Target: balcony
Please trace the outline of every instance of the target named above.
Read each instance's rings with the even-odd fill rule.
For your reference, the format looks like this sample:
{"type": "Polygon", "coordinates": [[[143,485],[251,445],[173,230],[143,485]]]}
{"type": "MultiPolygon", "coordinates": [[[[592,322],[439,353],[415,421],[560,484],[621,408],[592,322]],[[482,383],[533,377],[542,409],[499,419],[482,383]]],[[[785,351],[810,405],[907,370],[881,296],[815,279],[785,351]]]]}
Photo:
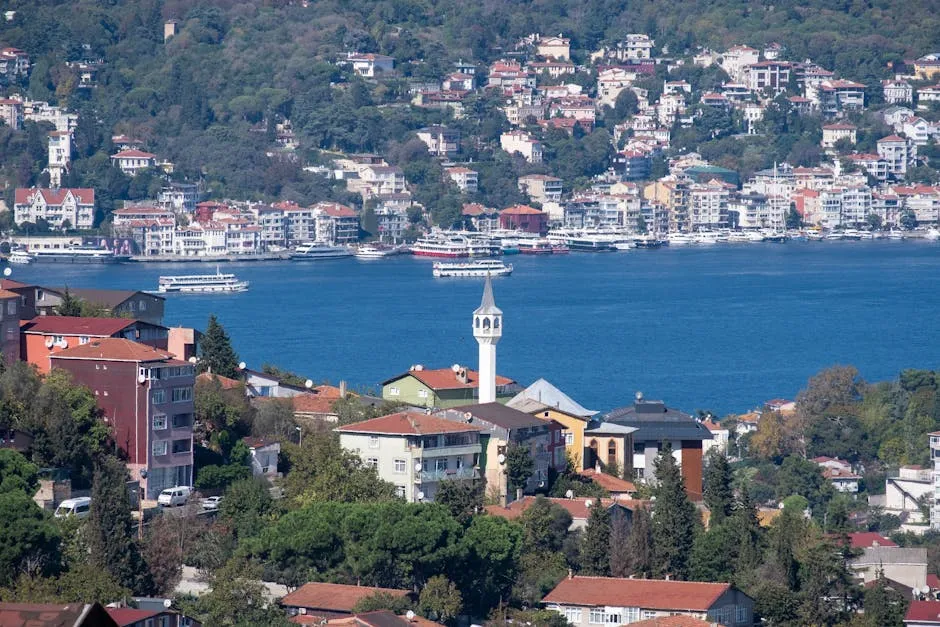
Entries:
{"type": "Polygon", "coordinates": [[[411,452],[424,458],[434,458],[477,454],[481,453],[481,447],[478,442],[469,444],[454,446],[427,447],[423,448],[419,446],[408,447],[411,452]]]}
{"type": "Polygon", "coordinates": [[[478,478],[477,471],[473,468],[464,468],[452,470],[426,470],[420,472],[420,480],[422,483],[433,482],[438,482],[446,480],[461,480],[478,478]]]}

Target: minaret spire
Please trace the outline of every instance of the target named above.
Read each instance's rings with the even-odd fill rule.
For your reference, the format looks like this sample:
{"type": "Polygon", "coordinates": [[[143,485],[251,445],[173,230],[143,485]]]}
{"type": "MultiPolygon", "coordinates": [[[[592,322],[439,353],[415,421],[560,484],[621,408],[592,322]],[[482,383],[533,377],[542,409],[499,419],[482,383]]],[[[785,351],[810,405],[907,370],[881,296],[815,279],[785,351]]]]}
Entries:
{"type": "Polygon", "coordinates": [[[485,280],[483,295],[480,306],[474,311],[473,330],[475,338],[479,345],[479,403],[496,402],[496,346],[502,334],[502,311],[495,305],[491,277],[488,273],[485,280]]]}

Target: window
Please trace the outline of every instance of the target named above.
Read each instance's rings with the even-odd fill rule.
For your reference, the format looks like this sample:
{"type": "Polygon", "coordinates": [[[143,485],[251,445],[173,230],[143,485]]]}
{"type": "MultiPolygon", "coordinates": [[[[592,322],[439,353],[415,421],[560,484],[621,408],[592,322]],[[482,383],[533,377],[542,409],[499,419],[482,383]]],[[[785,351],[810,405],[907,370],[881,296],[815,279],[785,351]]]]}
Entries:
{"type": "Polygon", "coordinates": [[[621,615],[618,613],[607,613],[605,617],[607,624],[618,625],[622,624],[621,615]]]}
{"type": "Polygon", "coordinates": [[[632,622],[636,622],[640,620],[640,611],[638,607],[628,607],[624,609],[624,622],[628,624],[632,622]]]}
{"type": "Polygon", "coordinates": [[[154,404],[166,403],[166,395],[165,390],[159,389],[161,390],[156,390],[152,391],[151,395],[151,399],[154,404]]]}
{"type": "Polygon", "coordinates": [[[582,612],[581,608],[564,608],[564,613],[565,619],[568,623],[576,625],[581,623],[582,619],[582,612]]]}
{"type": "Polygon", "coordinates": [[[448,467],[448,460],[445,458],[439,458],[435,460],[435,470],[439,472],[447,471],[448,467]]]}
{"type": "Polygon", "coordinates": [[[56,344],[60,343],[64,341],[64,337],[60,335],[57,335],[53,336],[53,343],[56,344]]]}
{"type": "Polygon", "coordinates": [[[153,441],[152,450],[153,455],[158,456],[166,455],[168,448],[168,441],[164,440],[153,441]]]}
{"type": "Polygon", "coordinates": [[[651,619],[656,617],[657,615],[656,611],[646,610],[642,611],[642,616],[643,620],[651,619]]]}
{"type": "Polygon", "coordinates": [[[87,344],[90,340],[89,336],[79,336],[79,341],[81,345],[87,344]]]}
{"type": "Polygon", "coordinates": [[[166,429],[167,425],[167,416],[163,414],[155,414],[152,420],[153,426],[153,430],[162,430],[166,429]]]}
{"type": "Polygon", "coordinates": [[[574,446],[574,433],[570,431],[566,431],[564,434],[564,439],[566,446],[574,446]]]}
{"type": "Polygon", "coordinates": [[[748,622],[748,612],[746,606],[735,606],[735,623],[744,623],[748,622]]]}
{"type": "Polygon", "coordinates": [[[175,404],[175,402],[184,402],[192,400],[192,391],[193,391],[191,387],[181,387],[179,388],[173,388],[172,393],[172,400],[175,404]]]}
{"type": "Polygon", "coordinates": [[[399,396],[400,394],[400,389],[397,387],[390,387],[389,390],[389,396],[399,396]]]}
{"type": "Polygon", "coordinates": [[[465,462],[463,457],[457,457],[456,460],[456,469],[459,470],[463,469],[465,466],[465,462]]]}
{"type": "Polygon", "coordinates": [[[401,485],[396,485],[395,490],[396,496],[399,498],[405,498],[406,490],[405,486],[401,485]]]}
{"type": "Polygon", "coordinates": [[[370,436],[369,439],[369,448],[372,449],[378,449],[379,447],[379,437],[377,436],[370,436]]]}
{"type": "Polygon", "coordinates": [[[419,398],[428,398],[428,391],[425,389],[419,389],[417,393],[419,398]]]}
{"type": "Polygon", "coordinates": [[[378,464],[378,458],[370,457],[371,458],[366,458],[365,462],[365,466],[371,468],[377,468],[378,464]]]}
{"type": "Polygon", "coordinates": [[[181,428],[188,427],[192,425],[192,414],[175,414],[172,419],[172,428],[181,428]]]}
{"type": "Polygon", "coordinates": [[[606,620],[605,609],[603,608],[591,608],[590,613],[589,622],[592,624],[605,624],[606,620]]]}
{"type": "Polygon", "coordinates": [[[406,471],[406,459],[394,459],[394,472],[400,474],[404,474],[406,471]]]}
{"type": "Polygon", "coordinates": [[[141,300],[139,303],[139,310],[142,311],[146,311],[147,307],[147,305],[146,301],[141,300]]]}
{"type": "Polygon", "coordinates": [[[174,440],[172,444],[172,451],[174,454],[179,453],[183,453],[190,452],[192,447],[191,444],[192,444],[191,439],[185,439],[174,440]]]}
{"type": "Polygon", "coordinates": [[[7,314],[12,315],[16,313],[16,302],[15,300],[11,300],[7,302],[7,314]]]}

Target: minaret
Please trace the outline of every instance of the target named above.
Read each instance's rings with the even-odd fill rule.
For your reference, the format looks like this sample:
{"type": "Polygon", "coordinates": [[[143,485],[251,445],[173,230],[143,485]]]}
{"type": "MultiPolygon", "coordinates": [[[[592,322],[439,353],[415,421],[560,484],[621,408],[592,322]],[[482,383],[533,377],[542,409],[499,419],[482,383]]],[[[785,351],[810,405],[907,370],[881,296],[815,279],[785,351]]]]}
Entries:
{"type": "Polygon", "coordinates": [[[473,332],[479,346],[479,403],[496,402],[496,345],[502,336],[502,312],[495,304],[492,286],[491,277],[487,273],[481,305],[474,311],[473,332]]]}

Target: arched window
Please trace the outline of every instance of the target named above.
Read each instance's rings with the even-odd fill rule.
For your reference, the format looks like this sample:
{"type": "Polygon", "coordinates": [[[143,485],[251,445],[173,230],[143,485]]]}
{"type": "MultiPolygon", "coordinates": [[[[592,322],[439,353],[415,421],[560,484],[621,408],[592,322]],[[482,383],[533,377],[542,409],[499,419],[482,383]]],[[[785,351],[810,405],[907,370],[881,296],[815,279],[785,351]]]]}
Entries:
{"type": "Polygon", "coordinates": [[[617,446],[615,440],[611,439],[608,443],[608,460],[607,462],[608,466],[613,466],[617,464],[617,446]]]}
{"type": "Polygon", "coordinates": [[[476,328],[480,328],[480,317],[476,317],[475,320],[475,326],[476,328]]]}
{"type": "Polygon", "coordinates": [[[496,330],[497,329],[500,327],[500,319],[498,318],[494,318],[493,326],[496,330]]]}
{"type": "Polygon", "coordinates": [[[483,328],[485,329],[489,329],[490,327],[490,319],[488,318],[484,318],[483,323],[483,328]]]}

